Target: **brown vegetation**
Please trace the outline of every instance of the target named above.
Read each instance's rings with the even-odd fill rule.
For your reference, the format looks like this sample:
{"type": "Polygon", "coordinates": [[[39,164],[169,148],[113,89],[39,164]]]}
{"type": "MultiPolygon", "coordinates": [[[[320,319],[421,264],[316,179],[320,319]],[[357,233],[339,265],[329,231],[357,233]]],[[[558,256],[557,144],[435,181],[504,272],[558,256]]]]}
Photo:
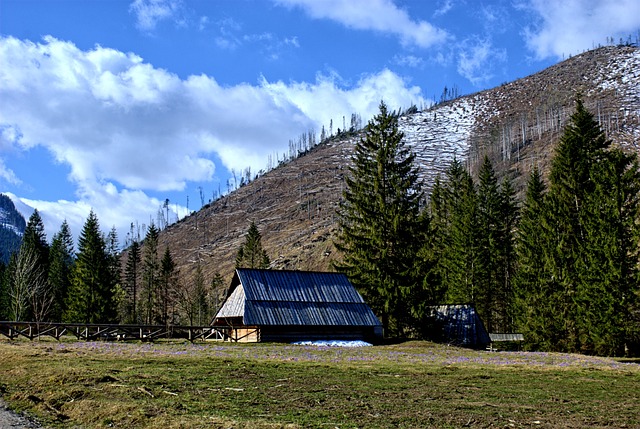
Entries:
{"type": "MultiPolygon", "coordinates": [[[[423,178],[427,187],[436,174],[447,167],[447,144],[434,144],[434,140],[457,127],[455,120],[461,113],[472,120],[471,132],[467,139],[468,153],[454,153],[458,158],[465,159],[472,173],[476,172],[485,153],[489,155],[499,177],[506,175],[513,177],[517,191],[521,191],[532,166],[537,164],[544,172],[548,167],[555,143],[572,111],[575,95],[581,92],[587,108],[595,113],[605,131],[615,142],[632,151],[640,152],[640,54],[637,47],[602,47],[569,59],[536,74],[493,89],[452,100],[411,116],[405,134],[414,141],[414,149],[419,150],[423,178]],[[442,128],[442,121],[415,120],[419,118],[436,117],[457,110],[457,115],[442,128]]],[[[236,253],[251,222],[255,222],[262,236],[263,246],[276,269],[331,270],[331,261],[339,257],[333,242],[337,226],[336,214],[356,137],[348,136],[325,141],[304,155],[272,170],[162,231],[160,237],[160,249],[169,246],[178,268],[183,285],[191,282],[197,263],[201,263],[205,278],[208,282],[216,271],[223,275],[227,286],[232,275],[236,253]]]]}

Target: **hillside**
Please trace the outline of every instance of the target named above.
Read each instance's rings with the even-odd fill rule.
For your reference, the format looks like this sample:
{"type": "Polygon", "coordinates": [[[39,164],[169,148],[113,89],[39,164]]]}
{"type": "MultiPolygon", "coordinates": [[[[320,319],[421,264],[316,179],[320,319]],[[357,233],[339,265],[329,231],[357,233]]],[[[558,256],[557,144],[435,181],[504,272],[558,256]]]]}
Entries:
{"type": "Polygon", "coordinates": [[[26,226],[26,222],[23,216],[18,212],[10,198],[4,194],[0,194],[0,262],[7,264],[12,253],[18,250],[22,241],[22,236],[26,226]]]}
{"type": "MultiPolygon", "coordinates": [[[[454,156],[466,162],[471,172],[475,172],[484,154],[489,154],[500,177],[509,174],[520,192],[532,166],[537,164],[545,171],[553,154],[554,145],[572,111],[575,94],[581,92],[587,107],[595,114],[610,138],[628,150],[640,153],[640,50],[633,46],[599,48],[568,59],[539,73],[492,89],[456,99],[399,119],[406,140],[417,154],[422,178],[428,188],[437,174],[445,170],[454,156]]],[[[303,156],[273,170],[162,231],[160,238],[160,249],[169,246],[175,258],[184,282],[189,282],[199,261],[208,280],[216,270],[229,281],[233,271],[235,255],[251,222],[255,222],[263,236],[263,245],[276,269],[330,270],[332,260],[340,257],[333,244],[336,228],[336,211],[342,192],[351,154],[357,135],[323,142],[303,156]]]]}

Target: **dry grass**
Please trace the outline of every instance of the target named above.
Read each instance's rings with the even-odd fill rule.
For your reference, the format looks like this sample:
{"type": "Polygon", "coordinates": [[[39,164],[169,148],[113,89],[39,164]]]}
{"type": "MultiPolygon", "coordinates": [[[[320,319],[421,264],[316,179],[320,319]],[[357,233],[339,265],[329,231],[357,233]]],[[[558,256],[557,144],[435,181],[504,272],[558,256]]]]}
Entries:
{"type": "Polygon", "coordinates": [[[33,414],[49,426],[63,428],[155,428],[264,428],[307,427],[321,428],[456,427],[640,427],[639,403],[640,367],[635,363],[621,363],[612,359],[545,353],[487,353],[423,343],[352,349],[265,344],[239,345],[212,343],[197,345],[178,343],[144,344],[25,342],[0,341],[0,391],[9,405],[33,414]]]}

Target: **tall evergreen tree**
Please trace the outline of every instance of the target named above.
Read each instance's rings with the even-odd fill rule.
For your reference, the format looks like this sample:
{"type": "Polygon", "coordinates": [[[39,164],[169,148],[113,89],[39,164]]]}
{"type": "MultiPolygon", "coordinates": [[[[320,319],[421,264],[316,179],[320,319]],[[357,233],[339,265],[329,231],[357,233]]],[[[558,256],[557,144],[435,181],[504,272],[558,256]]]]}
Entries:
{"type": "Polygon", "coordinates": [[[423,194],[419,186],[417,169],[414,164],[415,157],[403,142],[403,133],[398,130],[398,113],[388,111],[387,106],[382,102],[379,107],[379,112],[366,126],[364,136],[356,145],[349,176],[345,179],[347,185],[339,211],[340,231],[336,245],[343,253],[343,261],[336,263],[336,268],[347,275],[381,319],[388,334],[401,336],[406,329],[410,297],[421,280],[415,278],[414,262],[421,245],[418,238],[421,227],[419,215],[423,194]]]}
{"type": "Polygon", "coordinates": [[[547,263],[554,238],[549,235],[550,231],[545,222],[547,208],[545,196],[546,192],[546,187],[538,168],[534,168],[528,180],[526,194],[521,213],[516,240],[517,264],[515,279],[515,307],[516,329],[524,334],[526,347],[535,350],[553,350],[555,344],[559,344],[562,328],[562,319],[556,306],[561,300],[561,295],[556,284],[548,273],[547,263]]]}
{"type": "Polygon", "coordinates": [[[437,239],[442,247],[438,268],[442,282],[442,286],[446,293],[446,301],[452,304],[465,304],[474,303],[480,299],[477,270],[478,266],[478,206],[476,190],[471,176],[458,159],[454,159],[447,170],[445,180],[437,194],[431,196],[431,202],[434,220],[437,225],[437,239]]]}
{"type": "Polygon", "coordinates": [[[515,317],[514,309],[515,301],[515,274],[517,263],[517,256],[515,248],[516,231],[519,220],[519,210],[514,188],[509,178],[505,177],[502,181],[500,192],[500,215],[498,221],[498,244],[497,248],[498,268],[498,278],[499,286],[497,295],[495,328],[497,332],[513,332],[515,317]]]}
{"type": "Polygon", "coordinates": [[[44,229],[44,225],[41,216],[36,208],[30,217],[26,226],[23,236],[23,245],[30,247],[35,251],[39,267],[40,265],[46,274],[47,266],[48,268],[49,247],[44,229]]]}
{"type": "Polygon", "coordinates": [[[501,296],[502,282],[500,261],[498,256],[500,236],[501,197],[498,182],[492,165],[489,158],[485,155],[479,174],[478,197],[478,264],[476,277],[478,286],[476,296],[476,309],[482,318],[489,332],[496,332],[496,312],[501,296]]]}
{"type": "Polygon", "coordinates": [[[175,313],[174,308],[176,296],[177,282],[177,278],[176,265],[168,247],[166,247],[160,265],[160,281],[159,298],[161,310],[161,323],[166,325],[174,323],[174,317],[175,313]]]}
{"type": "Polygon", "coordinates": [[[270,261],[261,244],[261,235],[257,227],[253,221],[248,230],[245,241],[238,251],[236,258],[235,268],[250,268],[265,269],[269,267],[270,261]]]}
{"type": "Polygon", "coordinates": [[[53,237],[50,252],[50,260],[48,277],[55,297],[50,317],[51,321],[58,322],[62,321],[63,316],[66,311],[66,301],[71,282],[71,276],[74,260],[74,245],[73,240],[68,223],[65,219],[62,224],[60,229],[53,237]]]}
{"type": "Polygon", "coordinates": [[[158,292],[159,284],[160,262],[158,253],[159,239],[159,229],[152,223],[148,228],[143,247],[143,270],[142,274],[143,280],[141,295],[142,319],[145,324],[153,324],[158,322],[160,318],[160,312],[158,306],[158,292]]]}
{"type": "MultiPolygon", "coordinates": [[[[121,283],[121,273],[122,269],[121,265],[119,241],[116,229],[114,225],[105,238],[105,246],[107,258],[107,267],[109,287],[113,294],[118,293],[118,296],[124,293],[121,283]]],[[[113,320],[118,320],[118,306],[113,306],[111,309],[111,314],[108,316],[113,320]]]]}
{"type": "Polygon", "coordinates": [[[504,179],[500,185],[488,156],[485,157],[479,173],[478,196],[478,260],[477,275],[478,291],[476,300],[476,308],[483,319],[489,332],[511,332],[512,319],[511,315],[513,299],[512,278],[515,264],[514,237],[514,231],[517,215],[517,210],[513,188],[508,178],[504,179]]]}
{"type": "Polygon", "coordinates": [[[640,170],[636,159],[615,148],[611,148],[605,153],[606,158],[595,163],[590,179],[595,182],[595,190],[586,198],[583,208],[582,222],[586,237],[581,242],[580,257],[578,261],[578,307],[576,324],[579,334],[580,351],[604,355],[622,355],[639,328],[636,319],[634,324],[633,313],[640,289],[637,279],[640,245],[636,238],[639,227],[640,170]]]}
{"type": "Polygon", "coordinates": [[[638,243],[630,239],[638,229],[638,165],[635,159],[613,148],[593,116],[584,106],[582,100],[577,99],[575,111],[562,136],[552,163],[550,176],[548,222],[554,245],[548,259],[548,273],[562,293],[559,308],[564,324],[560,340],[556,347],[565,351],[604,354],[618,354],[622,352],[628,332],[627,322],[631,317],[629,305],[637,296],[638,243]]]}
{"type": "Polygon", "coordinates": [[[113,300],[113,293],[111,277],[109,270],[109,256],[107,252],[105,240],[101,233],[97,216],[91,211],[84,225],[78,241],[78,249],[77,258],[74,266],[67,307],[66,321],[82,323],[113,323],[115,306],[113,300]]]}
{"type": "Polygon", "coordinates": [[[140,322],[139,318],[138,299],[139,287],[140,285],[139,280],[141,268],[141,249],[140,244],[137,240],[133,240],[128,250],[125,272],[125,289],[127,296],[126,322],[135,324],[140,322]]]}
{"type": "Polygon", "coordinates": [[[418,333],[423,338],[433,338],[433,329],[432,310],[433,306],[442,304],[446,291],[443,287],[443,284],[439,270],[440,257],[442,248],[438,239],[438,226],[433,220],[429,209],[425,207],[420,214],[419,222],[421,226],[421,230],[416,238],[421,244],[415,259],[415,277],[417,282],[407,299],[413,322],[418,333]]]}

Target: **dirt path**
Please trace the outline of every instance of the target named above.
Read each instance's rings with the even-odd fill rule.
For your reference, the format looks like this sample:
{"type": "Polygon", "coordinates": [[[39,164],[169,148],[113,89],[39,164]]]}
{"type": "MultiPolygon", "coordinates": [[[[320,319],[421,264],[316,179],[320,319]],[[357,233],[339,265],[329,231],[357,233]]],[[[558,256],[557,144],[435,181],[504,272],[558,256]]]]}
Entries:
{"type": "Polygon", "coordinates": [[[12,411],[8,409],[4,401],[0,400],[0,428],[5,429],[41,429],[42,427],[38,424],[19,414],[12,411]]]}

